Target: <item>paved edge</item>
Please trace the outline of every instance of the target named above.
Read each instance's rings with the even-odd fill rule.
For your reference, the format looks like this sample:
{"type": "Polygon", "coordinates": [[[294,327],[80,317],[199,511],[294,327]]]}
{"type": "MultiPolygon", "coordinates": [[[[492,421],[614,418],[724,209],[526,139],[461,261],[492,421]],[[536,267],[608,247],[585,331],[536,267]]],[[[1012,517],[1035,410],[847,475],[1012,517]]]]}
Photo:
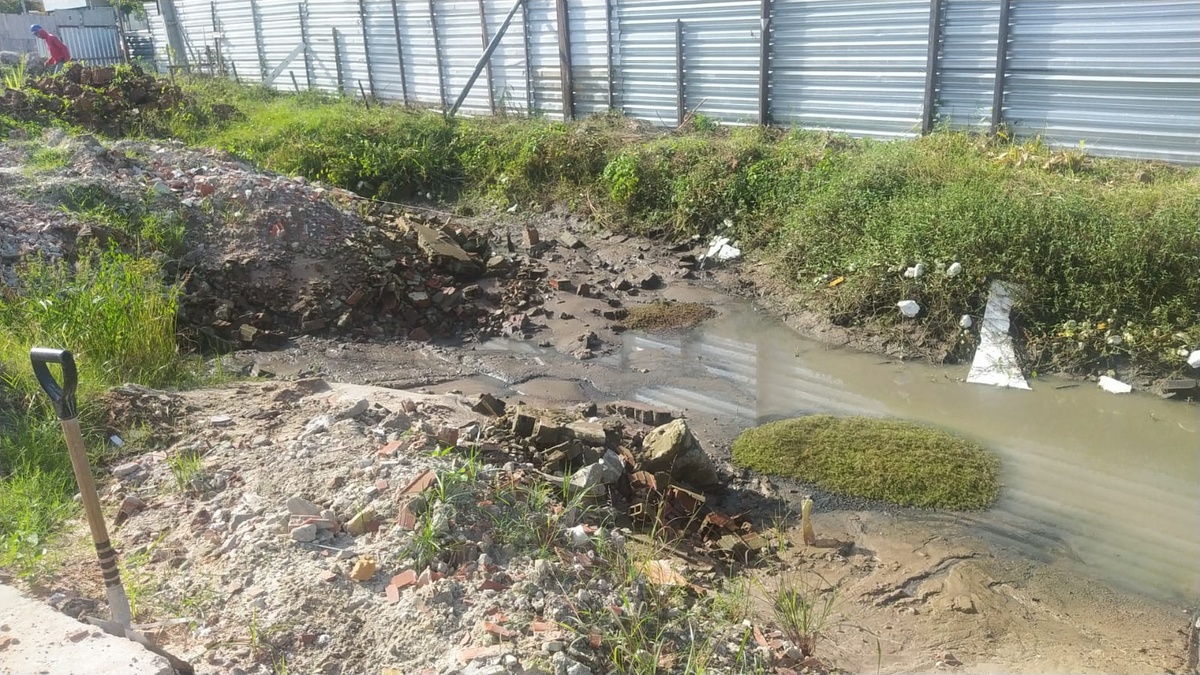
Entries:
{"type": "Polygon", "coordinates": [[[40,675],[44,673],[59,675],[173,675],[175,671],[166,659],[147,650],[140,644],[108,634],[96,627],[80,622],[9,586],[0,584],[0,661],[4,675],[40,675]]]}

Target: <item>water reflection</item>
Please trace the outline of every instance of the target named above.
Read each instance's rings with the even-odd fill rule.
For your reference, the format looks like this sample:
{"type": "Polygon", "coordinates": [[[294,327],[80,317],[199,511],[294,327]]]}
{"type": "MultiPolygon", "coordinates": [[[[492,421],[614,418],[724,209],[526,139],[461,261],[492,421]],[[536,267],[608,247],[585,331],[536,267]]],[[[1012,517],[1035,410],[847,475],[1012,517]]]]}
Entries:
{"type": "Polygon", "coordinates": [[[804,414],[823,413],[892,416],[938,425],[972,437],[996,451],[1003,459],[1005,489],[998,507],[983,515],[962,517],[1002,544],[1027,555],[1077,558],[1103,579],[1152,595],[1200,599],[1200,436],[1196,407],[1145,396],[1114,396],[1092,385],[1042,379],[1032,381],[1034,392],[998,389],[963,383],[968,367],[939,368],[917,364],[888,363],[881,357],[831,349],[803,339],[782,325],[748,309],[687,334],[671,338],[630,335],[610,364],[625,369],[683,362],[697,375],[692,382],[672,378],[636,391],[637,400],[756,423],[804,414]]]}

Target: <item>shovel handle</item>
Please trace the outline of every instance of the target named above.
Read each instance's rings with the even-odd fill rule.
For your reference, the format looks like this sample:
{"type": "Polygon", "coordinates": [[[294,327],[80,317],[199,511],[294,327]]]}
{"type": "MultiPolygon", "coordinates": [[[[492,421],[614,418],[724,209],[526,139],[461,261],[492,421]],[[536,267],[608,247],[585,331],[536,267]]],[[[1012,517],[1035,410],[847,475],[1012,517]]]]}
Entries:
{"type": "Polygon", "coordinates": [[[30,354],[33,370],[42,389],[49,397],[54,405],[59,420],[73,419],[77,416],[76,393],[78,376],[73,354],[68,350],[45,348],[32,348],[30,354]],[[61,364],[63,382],[59,383],[49,369],[51,363],[61,364]]]}

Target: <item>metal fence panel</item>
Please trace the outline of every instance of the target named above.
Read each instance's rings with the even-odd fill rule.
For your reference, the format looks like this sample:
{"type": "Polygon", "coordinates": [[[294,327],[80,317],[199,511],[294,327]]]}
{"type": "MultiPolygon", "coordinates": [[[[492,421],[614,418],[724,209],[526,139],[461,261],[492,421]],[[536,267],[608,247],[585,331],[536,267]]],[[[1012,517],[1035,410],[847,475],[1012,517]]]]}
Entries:
{"type": "Polygon", "coordinates": [[[177,3],[177,12],[190,66],[201,71],[212,72],[212,63],[216,58],[217,35],[212,20],[212,2],[195,2],[193,3],[177,3]]]}
{"type": "MultiPolygon", "coordinates": [[[[221,48],[221,57],[227,69],[243,82],[259,82],[261,78],[261,66],[255,38],[255,24],[251,3],[244,0],[213,0],[213,11],[216,17],[217,38],[221,48]]],[[[178,13],[182,7],[192,4],[201,5],[205,3],[177,2],[176,7],[178,13]]],[[[165,34],[159,42],[165,45],[167,41],[165,34]]]]}
{"type": "Polygon", "coordinates": [[[527,0],[528,36],[532,76],[534,112],[553,116],[562,120],[564,109],[562,98],[561,66],[558,47],[556,0],[527,0]]]}
{"type": "MultiPolygon", "coordinates": [[[[498,110],[503,113],[510,112],[524,114],[530,113],[528,106],[527,67],[525,52],[525,36],[522,18],[522,11],[518,10],[491,59],[492,85],[498,110]]],[[[494,36],[502,25],[513,5],[513,0],[484,0],[487,17],[489,36],[494,36]]]]}
{"type": "Polygon", "coordinates": [[[929,0],[778,0],[774,7],[772,117],[779,122],[807,128],[837,130],[863,136],[884,137],[913,136],[918,130],[922,111],[928,36],[929,0]]]}
{"type": "Polygon", "coordinates": [[[393,12],[394,5],[391,0],[366,0],[365,5],[368,48],[376,96],[387,100],[403,101],[405,97],[401,58],[402,52],[397,32],[397,17],[393,12]]]}
{"type": "Polygon", "coordinates": [[[445,104],[442,93],[443,87],[438,68],[438,60],[428,2],[405,0],[397,0],[397,7],[401,17],[401,37],[404,50],[406,75],[411,100],[416,103],[442,108],[445,104]]]}
{"type": "Polygon", "coordinates": [[[609,109],[608,42],[607,13],[605,0],[568,0],[568,9],[574,106],[576,116],[585,116],[605,112],[609,109]]]}
{"type": "Polygon", "coordinates": [[[686,11],[677,12],[684,25],[685,108],[727,123],[757,123],[758,103],[761,0],[738,0],[734,2],[695,2],[686,4],[686,11]]]}
{"type": "Polygon", "coordinates": [[[313,65],[319,87],[324,91],[338,92],[338,63],[341,67],[342,95],[360,97],[359,85],[369,93],[369,77],[362,29],[357,2],[343,0],[335,2],[317,0],[308,2],[308,24],[313,65]],[[334,29],[337,29],[337,44],[335,50],[334,29]]]}
{"type": "Polygon", "coordinates": [[[939,57],[937,107],[937,120],[939,125],[957,128],[970,128],[985,129],[990,125],[1000,9],[999,0],[948,0],[943,11],[942,42],[939,57]]]}
{"type": "Polygon", "coordinates": [[[615,7],[617,29],[620,42],[619,50],[621,106],[625,114],[634,118],[671,126],[676,125],[676,99],[675,12],[681,3],[666,3],[661,0],[621,0],[615,7]]]}
{"type": "Polygon", "coordinates": [[[1040,134],[1052,142],[1068,146],[1082,142],[1088,150],[1101,154],[1129,154],[1175,161],[1200,162],[1200,2],[1173,0],[1043,0],[1036,2],[1014,2],[1010,46],[1005,84],[1004,119],[1013,131],[1025,137],[1040,134]]]}
{"type": "Polygon", "coordinates": [[[36,54],[45,60],[50,55],[43,41],[33,36],[28,28],[36,22],[62,39],[70,51],[73,59],[96,65],[109,65],[121,62],[123,58],[116,23],[116,12],[110,8],[57,10],[46,14],[0,14],[0,51],[36,54]]]}
{"type": "MultiPolygon", "coordinates": [[[[268,74],[272,73],[283,64],[303,42],[301,27],[301,11],[300,4],[294,0],[260,0],[258,5],[263,48],[268,74]]],[[[292,90],[294,86],[303,89],[307,88],[305,64],[302,50],[299,55],[292,59],[275,78],[273,85],[277,90],[292,90]]]]}
{"type": "MultiPolygon", "coordinates": [[[[443,74],[447,90],[447,98],[452,104],[462,92],[476,64],[483,52],[483,34],[480,13],[480,3],[476,0],[443,0],[436,5],[436,16],[438,23],[438,35],[443,61],[443,74]]],[[[488,94],[488,83],[486,73],[481,73],[460,109],[466,112],[485,114],[492,112],[488,94]]]]}
{"type": "Polygon", "coordinates": [[[118,31],[114,26],[59,26],[57,35],[68,45],[72,59],[79,60],[92,65],[112,65],[121,63],[123,59],[118,31]]]}

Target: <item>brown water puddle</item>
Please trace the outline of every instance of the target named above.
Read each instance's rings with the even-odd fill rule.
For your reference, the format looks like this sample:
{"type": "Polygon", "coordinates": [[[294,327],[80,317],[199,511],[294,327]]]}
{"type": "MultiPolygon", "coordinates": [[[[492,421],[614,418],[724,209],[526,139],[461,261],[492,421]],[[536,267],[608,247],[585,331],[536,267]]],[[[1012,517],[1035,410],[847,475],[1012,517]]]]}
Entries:
{"type": "Polygon", "coordinates": [[[524,373],[522,383],[505,389],[533,401],[562,402],[581,400],[570,381],[585,381],[603,396],[628,398],[684,410],[694,419],[728,430],[715,436],[726,441],[739,429],[775,419],[814,413],[852,414],[897,417],[940,426],[978,440],[1002,457],[1005,488],[998,504],[985,514],[957,515],[915,513],[909,517],[933,525],[943,521],[970,526],[971,531],[1016,556],[1046,561],[1076,561],[1089,575],[1127,589],[1165,599],[1191,601],[1200,598],[1200,420],[1195,407],[1146,395],[1112,395],[1089,383],[1040,378],[1031,381],[1034,391],[1005,390],[965,383],[968,366],[944,367],[890,361],[878,356],[831,348],[803,338],[786,326],[746,305],[725,305],[723,316],[694,330],[667,336],[627,334],[619,353],[581,365],[525,342],[492,342],[482,358],[492,370],[524,373]]]}

